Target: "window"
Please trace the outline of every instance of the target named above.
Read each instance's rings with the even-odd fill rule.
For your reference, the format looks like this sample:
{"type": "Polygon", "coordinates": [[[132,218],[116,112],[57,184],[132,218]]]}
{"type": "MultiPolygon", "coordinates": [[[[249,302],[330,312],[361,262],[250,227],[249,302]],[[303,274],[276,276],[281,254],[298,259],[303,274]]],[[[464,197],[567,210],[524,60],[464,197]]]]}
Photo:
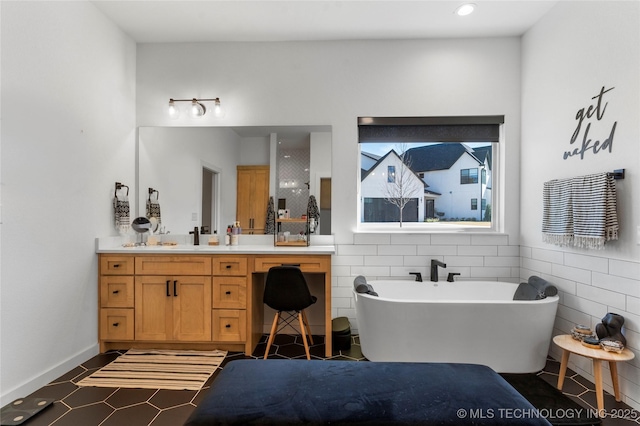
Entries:
{"type": "Polygon", "coordinates": [[[359,211],[359,223],[368,229],[376,224],[390,227],[395,222],[395,226],[428,229],[442,228],[492,228],[494,221],[491,215],[495,201],[492,176],[498,171],[492,169],[497,162],[500,127],[504,122],[504,116],[492,116],[466,117],[361,117],[358,122],[360,155],[359,211]]]}
{"type": "Polygon", "coordinates": [[[395,166],[391,165],[390,164],[387,168],[387,182],[390,183],[395,183],[395,166]]]}
{"type": "Polygon", "coordinates": [[[464,170],[460,170],[460,184],[477,184],[478,182],[478,173],[477,169],[462,169],[464,170]]]}

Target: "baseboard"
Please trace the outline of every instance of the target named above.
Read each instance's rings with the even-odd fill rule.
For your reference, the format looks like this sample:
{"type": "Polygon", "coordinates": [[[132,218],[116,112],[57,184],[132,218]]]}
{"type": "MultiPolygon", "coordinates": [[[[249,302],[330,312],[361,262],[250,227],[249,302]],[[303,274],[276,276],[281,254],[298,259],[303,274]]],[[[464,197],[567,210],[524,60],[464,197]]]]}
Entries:
{"type": "Polygon", "coordinates": [[[99,353],[99,345],[96,343],[82,351],[51,368],[27,380],[20,385],[12,389],[2,393],[0,396],[0,408],[19,398],[25,397],[42,387],[53,381],[99,353]]]}

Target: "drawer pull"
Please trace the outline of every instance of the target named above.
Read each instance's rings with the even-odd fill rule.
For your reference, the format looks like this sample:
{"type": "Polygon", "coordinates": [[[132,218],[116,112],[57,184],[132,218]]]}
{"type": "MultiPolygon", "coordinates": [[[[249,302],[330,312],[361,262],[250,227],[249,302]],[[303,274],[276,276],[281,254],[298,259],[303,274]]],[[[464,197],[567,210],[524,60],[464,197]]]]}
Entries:
{"type": "Polygon", "coordinates": [[[113,324],[114,327],[118,327],[119,325],[119,323],[117,322],[113,324]]]}
{"type": "Polygon", "coordinates": [[[225,327],[227,328],[231,328],[231,325],[230,324],[226,324],[225,327]]]}
{"type": "Polygon", "coordinates": [[[177,290],[177,280],[174,280],[173,285],[174,298],[175,297],[179,296],[178,295],[177,290]]]}
{"type": "Polygon", "coordinates": [[[227,268],[225,269],[231,269],[231,267],[233,266],[229,265],[224,266],[227,268]]]}
{"type": "Polygon", "coordinates": [[[170,291],[169,286],[170,280],[167,280],[166,283],[166,296],[169,297],[170,297],[170,291]]]}
{"type": "Polygon", "coordinates": [[[120,267],[120,264],[113,264],[113,268],[117,268],[120,267]]]}
{"type": "Polygon", "coordinates": [[[226,291],[225,293],[226,295],[230,295],[231,293],[231,291],[226,291]]]}
{"type": "Polygon", "coordinates": [[[111,293],[116,294],[120,293],[119,292],[119,290],[115,290],[111,293]]]}
{"type": "Polygon", "coordinates": [[[295,264],[297,263],[284,263],[280,265],[283,266],[288,266],[299,267],[301,266],[299,263],[295,264]]]}

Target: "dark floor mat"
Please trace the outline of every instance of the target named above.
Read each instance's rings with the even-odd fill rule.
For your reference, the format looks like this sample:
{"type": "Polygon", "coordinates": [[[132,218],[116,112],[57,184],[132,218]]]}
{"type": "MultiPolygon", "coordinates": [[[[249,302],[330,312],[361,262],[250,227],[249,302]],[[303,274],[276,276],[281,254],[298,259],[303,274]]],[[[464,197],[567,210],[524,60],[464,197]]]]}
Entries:
{"type": "Polygon", "coordinates": [[[595,410],[584,407],[566,396],[560,391],[540,377],[535,374],[500,374],[508,382],[534,406],[538,409],[540,414],[546,418],[552,425],[565,426],[580,426],[601,425],[601,419],[596,416],[595,410]]]}

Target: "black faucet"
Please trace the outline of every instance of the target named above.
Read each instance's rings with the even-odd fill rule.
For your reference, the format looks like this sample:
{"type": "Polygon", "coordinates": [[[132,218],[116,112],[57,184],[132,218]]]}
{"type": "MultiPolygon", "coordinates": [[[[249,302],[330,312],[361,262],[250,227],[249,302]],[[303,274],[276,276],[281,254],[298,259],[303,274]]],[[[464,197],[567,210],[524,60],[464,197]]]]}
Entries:
{"type": "Polygon", "coordinates": [[[431,259],[431,264],[430,275],[431,275],[430,279],[433,283],[438,281],[438,266],[443,267],[441,268],[446,268],[446,264],[435,259],[431,259]]]}
{"type": "Polygon", "coordinates": [[[420,272],[411,272],[408,274],[413,275],[415,275],[415,281],[420,282],[422,282],[423,281],[422,276],[420,272]]]}
{"type": "Polygon", "coordinates": [[[199,229],[198,227],[194,227],[194,230],[189,232],[189,234],[193,234],[194,236],[194,245],[199,245],[199,229]]]}
{"type": "Polygon", "coordinates": [[[456,273],[450,272],[452,273],[448,273],[447,281],[450,282],[454,282],[454,276],[461,275],[460,273],[456,273]]]}

